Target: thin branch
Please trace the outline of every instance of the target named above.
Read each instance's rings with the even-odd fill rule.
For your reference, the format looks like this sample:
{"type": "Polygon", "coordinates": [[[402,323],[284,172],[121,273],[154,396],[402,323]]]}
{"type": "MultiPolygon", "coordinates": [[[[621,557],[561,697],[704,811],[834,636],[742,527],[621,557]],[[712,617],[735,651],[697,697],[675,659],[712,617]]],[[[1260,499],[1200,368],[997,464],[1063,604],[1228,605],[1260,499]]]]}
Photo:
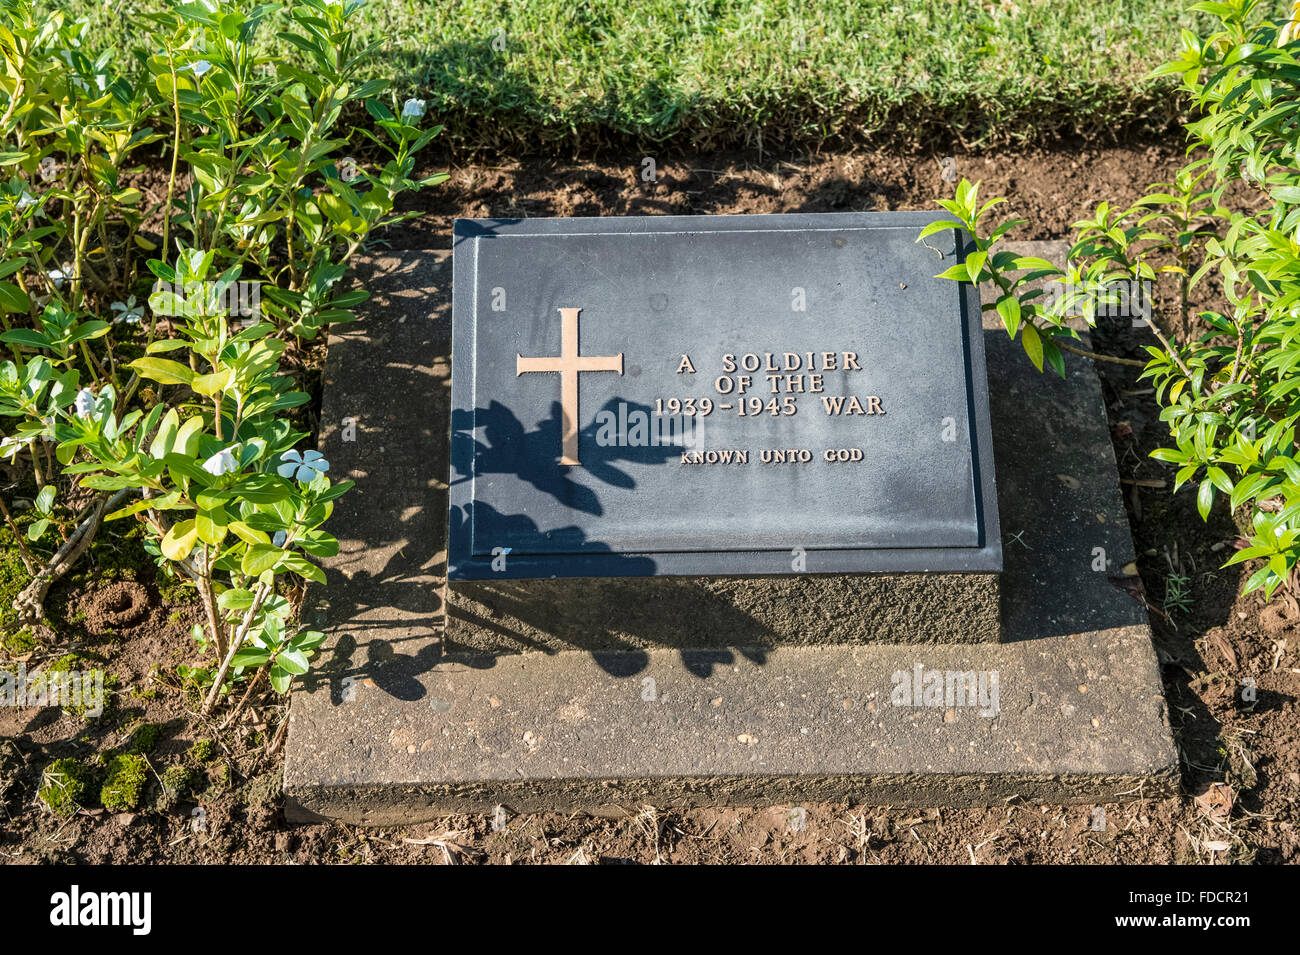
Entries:
{"type": "Polygon", "coordinates": [[[13,533],[20,552],[21,558],[28,575],[36,575],[38,565],[27,547],[22,534],[12,517],[2,498],[0,498],[0,512],[13,533]]]}
{"type": "Polygon", "coordinates": [[[1083,350],[1066,344],[1060,341],[1054,342],[1059,349],[1080,356],[1102,361],[1134,367],[1145,368],[1147,363],[1142,361],[1083,350]]]}
{"type": "Polygon", "coordinates": [[[44,600],[50,586],[73,566],[90,546],[106,511],[126,497],[131,489],[124,488],[115,493],[111,498],[101,498],[90,515],[78,526],[50,561],[18,595],[13,605],[22,620],[28,624],[38,623],[44,615],[44,600]]]}

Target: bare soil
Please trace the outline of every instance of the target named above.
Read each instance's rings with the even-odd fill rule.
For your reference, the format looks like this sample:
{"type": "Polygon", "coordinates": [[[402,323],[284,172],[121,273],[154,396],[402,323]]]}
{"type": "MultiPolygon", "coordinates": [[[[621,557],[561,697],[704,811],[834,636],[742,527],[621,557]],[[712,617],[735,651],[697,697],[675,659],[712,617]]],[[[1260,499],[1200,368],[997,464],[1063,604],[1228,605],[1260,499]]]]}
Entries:
{"type": "MultiPolygon", "coordinates": [[[[1104,828],[1095,807],[1009,805],[972,811],[806,804],[802,825],[790,806],[682,811],[650,808],[618,819],[544,814],[513,817],[497,832],[488,816],[453,816],[432,825],[367,830],[332,824],[290,826],[282,819],[278,760],[262,752],[283,715],[283,704],[268,699],[234,730],[201,720],[176,674],[176,665],[203,660],[188,633],[198,609],[156,573],[137,539],[104,535],[73,579],[57,586],[49,603],[55,626],[24,652],[0,651],[33,667],[72,651],[99,661],[117,680],[112,711],[92,722],[49,708],[0,708],[0,858],[8,862],[65,862],[732,863],[1283,863],[1300,861],[1295,809],[1300,792],[1300,744],[1296,701],[1300,688],[1300,614],[1279,600],[1237,596],[1245,574],[1220,569],[1239,535],[1230,514],[1218,509],[1203,523],[1187,490],[1171,496],[1168,471],[1146,456],[1166,439],[1152,396],[1130,367],[1101,364],[1120,474],[1126,482],[1141,572],[1183,767],[1182,797],[1104,806],[1104,828]],[[123,752],[141,722],[163,727],[147,758],[155,774],[135,812],[83,811],[65,819],[49,812],[35,799],[43,770],[54,758],[123,752]],[[177,802],[163,794],[159,779],[168,765],[189,765],[198,775],[191,794],[177,802]],[[204,763],[186,751],[198,739],[215,739],[216,755],[204,763]],[[1258,688],[1254,702],[1241,699],[1246,678],[1258,688]]],[[[928,209],[953,190],[955,176],[983,180],[983,194],[1008,196],[1004,215],[1029,220],[1016,239],[1060,238],[1099,201],[1130,202],[1151,182],[1167,181],[1182,162],[1182,150],[1172,145],[935,155],[861,151],[811,156],[711,154],[656,157],[656,181],[642,181],[643,156],[564,161],[551,158],[450,167],[451,179],[408,206],[421,215],[380,238],[390,248],[446,248],[454,217],[564,216],[928,209]]],[[[1143,331],[1112,329],[1093,338],[1099,352],[1142,358],[1143,331]]]]}

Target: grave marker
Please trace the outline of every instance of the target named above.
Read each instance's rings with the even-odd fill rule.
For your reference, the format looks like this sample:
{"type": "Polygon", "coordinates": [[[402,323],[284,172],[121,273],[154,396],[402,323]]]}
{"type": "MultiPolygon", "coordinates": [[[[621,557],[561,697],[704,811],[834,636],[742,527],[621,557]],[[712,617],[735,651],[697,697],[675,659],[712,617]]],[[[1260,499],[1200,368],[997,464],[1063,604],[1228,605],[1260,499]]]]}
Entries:
{"type": "Polygon", "coordinates": [[[933,276],[958,260],[956,232],[916,242],[925,213],[458,221],[455,234],[448,608],[450,644],[492,652],[528,649],[998,639],[1001,558],[978,293],[933,276]]]}

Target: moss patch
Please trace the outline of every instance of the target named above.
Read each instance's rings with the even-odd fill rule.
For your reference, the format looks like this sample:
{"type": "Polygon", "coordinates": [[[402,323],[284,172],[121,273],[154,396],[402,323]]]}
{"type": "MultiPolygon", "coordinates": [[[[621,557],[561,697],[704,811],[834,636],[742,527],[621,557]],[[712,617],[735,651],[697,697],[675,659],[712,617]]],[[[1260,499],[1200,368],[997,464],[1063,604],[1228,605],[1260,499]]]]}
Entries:
{"type": "Polygon", "coordinates": [[[191,796],[202,777],[198,769],[181,764],[173,764],[164,771],[161,778],[161,789],[156,802],[157,809],[165,811],[170,810],[191,796]]]}
{"type": "Polygon", "coordinates": [[[107,762],[107,770],[100,797],[101,802],[105,809],[116,811],[132,811],[138,808],[148,776],[147,762],[143,756],[132,754],[114,756],[107,762]]]}
{"type": "Polygon", "coordinates": [[[29,629],[24,629],[8,632],[0,628],[0,644],[9,654],[17,656],[32,652],[40,646],[39,642],[29,629]]]}
{"type": "MultiPolygon", "coordinates": [[[[13,601],[31,579],[23,562],[14,533],[6,522],[0,521],[0,632],[23,633],[16,626],[16,615],[12,607],[13,601]]],[[[29,521],[23,513],[13,517],[20,530],[29,521]]],[[[6,636],[4,644],[12,652],[21,652],[9,646],[10,637],[6,636]]]]}
{"type": "Polygon", "coordinates": [[[216,753],[215,745],[211,739],[200,739],[195,741],[189,749],[188,754],[191,759],[197,763],[202,764],[211,761],[214,757],[216,753]]]}
{"type": "Polygon", "coordinates": [[[132,734],[127,747],[127,752],[135,754],[148,754],[154,749],[160,738],[164,728],[162,724],[143,723],[132,734]]]}
{"type": "Polygon", "coordinates": [[[71,816],[80,808],[92,802],[91,794],[94,780],[94,771],[71,757],[54,760],[45,770],[38,795],[40,800],[52,811],[61,816],[71,816]]]}

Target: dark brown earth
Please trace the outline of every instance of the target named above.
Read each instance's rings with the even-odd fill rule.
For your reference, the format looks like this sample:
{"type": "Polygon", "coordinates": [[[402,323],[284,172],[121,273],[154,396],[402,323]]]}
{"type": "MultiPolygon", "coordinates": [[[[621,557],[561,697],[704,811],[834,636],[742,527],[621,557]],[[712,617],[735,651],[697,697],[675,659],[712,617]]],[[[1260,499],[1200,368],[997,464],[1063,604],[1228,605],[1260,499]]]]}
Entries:
{"type": "MultiPolygon", "coordinates": [[[[34,648],[0,651],[33,667],[76,648],[117,675],[116,710],[92,723],[51,710],[0,708],[0,857],[9,862],[447,862],[1012,863],[1300,862],[1295,803],[1300,794],[1300,747],[1296,699],[1300,691],[1300,607],[1237,594],[1246,575],[1221,568],[1239,534],[1223,508],[1202,523],[1188,489],[1172,497],[1170,472],[1146,455],[1166,438],[1152,395],[1130,367],[1101,364],[1117,458],[1129,497],[1130,514],[1183,770],[1183,797],[1106,806],[1104,829],[1093,807],[1006,806],[980,810],[927,810],[808,804],[802,829],[792,823],[791,807],[681,811],[650,808],[620,819],[544,814],[511,818],[496,832],[491,818],[460,816],[413,828],[364,830],[329,824],[288,826],[281,815],[278,760],[262,753],[284,710],[277,701],[255,706],[237,730],[223,730],[194,716],[194,698],[176,675],[177,664],[202,662],[188,633],[198,610],[157,574],[137,541],[103,534],[87,561],[50,595],[51,617],[61,621],[34,648]],[[42,769],[56,757],[121,750],[140,721],[164,724],[162,738],[148,756],[155,773],[179,761],[195,738],[216,738],[218,755],[205,765],[195,796],[168,808],[153,781],[141,812],[116,814],[97,809],[59,820],[34,799],[42,769]],[[1249,677],[1259,689],[1254,703],[1241,701],[1240,686],[1249,677]],[[195,809],[202,809],[203,831],[194,831],[195,809]]],[[[869,152],[760,158],[751,154],[664,155],[656,158],[658,181],[641,182],[642,155],[584,161],[545,159],[450,167],[451,180],[409,205],[421,215],[380,238],[389,248],[446,248],[453,217],[560,216],[931,209],[955,187],[943,170],[983,182],[982,194],[1009,196],[1002,215],[1030,220],[1015,238],[1060,238],[1099,201],[1131,202],[1150,182],[1167,181],[1182,162],[1177,147],[1079,147],[1039,151],[936,155],[869,152]]],[[[1141,331],[1100,329],[1093,342],[1101,352],[1140,358],[1141,331]]],[[[309,371],[320,357],[302,356],[309,371]]]]}

